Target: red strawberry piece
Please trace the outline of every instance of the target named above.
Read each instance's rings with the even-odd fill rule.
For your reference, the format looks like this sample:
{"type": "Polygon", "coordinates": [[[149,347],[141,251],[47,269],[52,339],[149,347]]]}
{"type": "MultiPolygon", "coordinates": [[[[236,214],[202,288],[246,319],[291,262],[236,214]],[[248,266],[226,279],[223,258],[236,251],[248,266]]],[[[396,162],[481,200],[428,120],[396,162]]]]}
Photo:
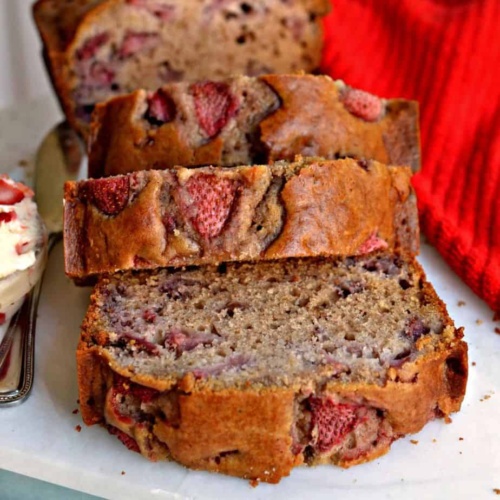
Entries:
{"type": "Polygon", "coordinates": [[[95,56],[99,48],[103,46],[109,39],[109,35],[107,32],[103,32],[92,37],[86,40],[80,49],[77,50],[76,53],[77,58],[82,61],[90,59],[95,56]]]}
{"type": "Polygon", "coordinates": [[[89,84],[96,87],[104,87],[109,85],[113,83],[115,77],[115,73],[109,64],[102,62],[96,62],[92,64],[90,71],[89,84]]]}
{"type": "Polygon", "coordinates": [[[4,325],[6,321],[6,314],[4,313],[0,313],[0,326],[4,325]]]}
{"type": "Polygon", "coordinates": [[[114,419],[126,425],[129,425],[133,423],[133,419],[129,415],[122,413],[121,403],[123,399],[123,395],[127,394],[128,390],[128,385],[127,387],[127,391],[123,388],[126,386],[114,385],[111,390],[109,397],[110,405],[110,409],[113,415],[114,419]]]}
{"type": "Polygon", "coordinates": [[[188,181],[186,187],[188,192],[192,198],[192,207],[189,207],[190,217],[192,223],[195,228],[202,237],[208,239],[215,237],[220,234],[230,214],[235,198],[237,190],[237,186],[236,182],[230,179],[218,177],[211,174],[198,174],[191,177],[188,181]]]}
{"type": "Polygon", "coordinates": [[[165,345],[175,348],[179,355],[184,352],[191,351],[199,345],[211,345],[215,339],[216,335],[209,333],[190,331],[184,329],[173,327],[167,335],[165,339],[165,345]]]}
{"type": "Polygon", "coordinates": [[[0,178],[0,205],[13,205],[23,200],[27,194],[25,190],[24,191],[19,183],[12,184],[8,182],[4,179],[0,178]]]}
{"type": "Polygon", "coordinates": [[[137,398],[146,403],[150,402],[160,394],[157,390],[142,386],[129,381],[127,378],[115,374],[114,386],[114,390],[118,393],[125,395],[131,395],[137,398]]]}
{"type": "Polygon", "coordinates": [[[382,117],[384,110],[384,105],[382,100],[378,97],[365,91],[357,89],[348,88],[343,91],[340,97],[341,100],[348,111],[355,116],[369,122],[373,122],[378,120],[382,117]]]}
{"type": "Polygon", "coordinates": [[[120,336],[127,341],[127,343],[136,347],[139,349],[155,355],[159,354],[158,349],[158,345],[148,341],[140,337],[133,336],[128,334],[124,334],[120,336]]]}
{"type": "Polygon", "coordinates": [[[175,218],[171,215],[170,214],[166,214],[162,219],[163,224],[168,234],[169,233],[173,233],[176,228],[176,222],[175,218]]]}
{"type": "Polygon", "coordinates": [[[238,104],[235,97],[231,94],[229,85],[222,82],[215,82],[207,81],[191,84],[190,90],[194,98],[195,111],[200,126],[209,137],[216,136],[227,123],[229,119],[235,115],[238,108],[238,104]]]}
{"type": "Polygon", "coordinates": [[[108,424],[107,428],[109,433],[116,436],[128,449],[135,452],[140,453],[140,449],[137,443],[134,439],[115,427],[108,424]]]}
{"type": "Polygon", "coordinates": [[[169,94],[160,89],[148,98],[148,108],[146,114],[146,118],[151,124],[159,126],[174,119],[175,115],[175,103],[169,94]]]}
{"type": "Polygon", "coordinates": [[[154,389],[142,386],[135,384],[131,384],[130,393],[144,403],[149,403],[157,397],[159,396],[160,392],[154,389]]]}
{"type": "Polygon", "coordinates": [[[140,51],[150,49],[156,46],[159,40],[159,36],[157,33],[137,32],[130,31],[126,33],[121,46],[118,51],[119,57],[124,58],[130,57],[140,51]]]}
{"type": "Polygon", "coordinates": [[[8,223],[16,219],[17,217],[17,215],[15,211],[9,211],[5,212],[0,212],[0,223],[5,222],[3,223],[8,223]]]}
{"type": "Polygon", "coordinates": [[[128,4],[138,8],[141,8],[146,10],[153,15],[157,17],[163,21],[167,21],[171,19],[175,11],[175,5],[166,5],[148,0],[127,0],[128,4]]]}
{"type": "Polygon", "coordinates": [[[87,196],[90,200],[99,210],[107,215],[116,215],[122,211],[128,203],[130,187],[128,177],[125,176],[121,177],[115,177],[93,180],[85,186],[84,197],[87,196]]]}
{"type": "Polygon", "coordinates": [[[405,334],[409,337],[411,337],[414,341],[418,340],[421,336],[426,334],[430,332],[430,328],[424,325],[421,319],[417,317],[413,317],[407,324],[405,330],[405,334]]]}
{"type": "Polygon", "coordinates": [[[29,243],[30,242],[24,242],[20,243],[17,243],[15,247],[16,253],[19,255],[21,255],[25,253],[28,247],[29,243]]]}
{"type": "Polygon", "coordinates": [[[319,452],[323,453],[328,451],[334,446],[341,443],[346,436],[353,430],[360,421],[357,414],[358,406],[350,404],[336,403],[329,398],[309,397],[309,403],[312,414],[311,424],[312,428],[317,430],[317,438],[315,446],[319,452]]]}
{"type": "Polygon", "coordinates": [[[165,344],[179,350],[181,353],[183,350],[183,346],[186,342],[188,337],[186,333],[182,329],[173,327],[167,335],[165,339],[165,344]]]}
{"type": "Polygon", "coordinates": [[[358,249],[357,254],[360,255],[366,254],[372,252],[376,250],[383,249],[387,248],[388,246],[387,242],[381,238],[377,236],[376,232],[373,232],[368,238],[358,249]]]}
{"type": "Polygon", "coordinates": [[[149,323],[153,323],[157,317],[157,314],[153,311],[149,309],[147,309],[143,312],[142,317],[145,321],[149,323]]]}

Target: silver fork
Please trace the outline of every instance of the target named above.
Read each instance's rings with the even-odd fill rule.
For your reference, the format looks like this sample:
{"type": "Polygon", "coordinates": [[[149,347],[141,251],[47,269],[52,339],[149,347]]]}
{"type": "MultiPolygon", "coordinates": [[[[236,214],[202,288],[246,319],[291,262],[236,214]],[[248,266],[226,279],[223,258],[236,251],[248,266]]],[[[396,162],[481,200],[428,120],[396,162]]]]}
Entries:
{"type": "MultiPolygon", "coordinates": [[[[84,144],[67,123],[63,122],[50,131],[39,146],[35,162],[35,196],[40,214],[49,232],[48,249],[49,253],[61,238],[63,226],[63,189],[65,181],[80,179],[86,177],[87,167],[84,144]]],[[[43,280],[43,276],[26,296],[20,309],[13,317],[0,346],[0,371],[11,353],[11,357],[7,375],[0,380],[0,407],[16,405],[24,401],[32,389],[34,378],[35,348],[35,336],[38,304],[43,280]],[[15,354],[12,349],[15,344],[16,334],[20,335],[20,347],[15,354]],[[14,374],[9,378],[8,373],[14,374]]]]}

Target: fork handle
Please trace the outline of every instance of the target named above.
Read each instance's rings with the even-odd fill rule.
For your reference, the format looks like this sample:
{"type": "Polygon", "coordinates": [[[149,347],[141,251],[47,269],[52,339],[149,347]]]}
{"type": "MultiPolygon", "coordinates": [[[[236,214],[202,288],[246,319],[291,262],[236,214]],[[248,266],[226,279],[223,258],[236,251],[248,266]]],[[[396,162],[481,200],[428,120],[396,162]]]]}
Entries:
{"type": "MultiPolygon", "coordinates": [[[[35,357],[35,337],[38,305],[43,279],[43,275],[37,283],[26,296],[17,317],[17,327],[21,336],[21,347],[19,357],[12,363],[22,363],[22,368],[19,372],[19,378],[16,389],[10,392],[0,394],[0,406],[12,406],[23,402],[29,394],[32,388],[34,379],[35,357]]],[[[57,233],[53,233],[49,235],[48,244],[48,250],[49,254],[59,240],[61,235],[57,233]]]]}

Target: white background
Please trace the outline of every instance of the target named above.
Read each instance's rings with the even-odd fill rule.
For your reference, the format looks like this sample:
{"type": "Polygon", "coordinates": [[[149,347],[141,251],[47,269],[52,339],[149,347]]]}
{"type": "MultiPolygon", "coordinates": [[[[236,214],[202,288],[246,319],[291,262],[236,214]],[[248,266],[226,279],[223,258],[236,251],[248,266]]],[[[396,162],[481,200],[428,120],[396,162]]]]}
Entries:
{"type": "Polygon", "coordinates": [[[38,34],[34,26],[31,10],[32,0],[0,0],[0,108],[5,107],[21,100],[26,100],[30,101],[37,98],[50,95],[50,84],[45,72],[41,57],[41,46],[38,34]]]}

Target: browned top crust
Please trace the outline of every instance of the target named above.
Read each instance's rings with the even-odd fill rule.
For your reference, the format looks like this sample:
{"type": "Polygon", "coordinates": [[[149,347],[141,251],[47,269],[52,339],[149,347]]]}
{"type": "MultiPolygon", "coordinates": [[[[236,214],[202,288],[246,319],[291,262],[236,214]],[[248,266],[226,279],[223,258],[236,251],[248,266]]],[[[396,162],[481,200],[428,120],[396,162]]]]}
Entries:
{"type": "Polygon", "coordinates": [[[139,92],[119,97],[97,106],[93,118],[89,151],[89,176],[116,175],[151,168],[166,168],[180,164],[187,167],[208,164],[227,165],[261,163],[282,159],[293,160],[295,155],[319,156],[331,159],[350,157],[373,159],[384,163],[411,166],[414,172],[420,167],[420,151],[417,102],[398,99],[384,100],[347,86],[326,76],[299,75],[268,75],[256,78],[236,77],[225,81],[227,96],[238,102],[238,109],[214,137],[205,136],[196,118],[192,87],[186,83],[174,83],[163,86],[160,92],[169,97],[176,111],[175,118],[158,126],[151,126],[145,117],[148,112],[148,103],[158,95],[139,92]],[[363,106],[377,106],[375,115],[363,114],[363,106]]]}
{"type": "Polygon", "coordinates": [[[159,267],[214,263],[235,260],[254,260],[317,255],[357,255],[381,248],[396,249],[401,248],[412,253],[418,253],[418,225],[415,198],[410,183],[411,173],[408,167],[388,167],[376,162],[358,162],[351,159],[331,161],[299,159],[296,163],[279,162],[273,165],[228,168],[206,167],[187,169],[180,167],[167,171],[142,171],[126,176],[67,183],[65,187],[64,241],[66,273],[73,278],[83,278],[93,275],[129,269],[151,269],[159,267]]]}

